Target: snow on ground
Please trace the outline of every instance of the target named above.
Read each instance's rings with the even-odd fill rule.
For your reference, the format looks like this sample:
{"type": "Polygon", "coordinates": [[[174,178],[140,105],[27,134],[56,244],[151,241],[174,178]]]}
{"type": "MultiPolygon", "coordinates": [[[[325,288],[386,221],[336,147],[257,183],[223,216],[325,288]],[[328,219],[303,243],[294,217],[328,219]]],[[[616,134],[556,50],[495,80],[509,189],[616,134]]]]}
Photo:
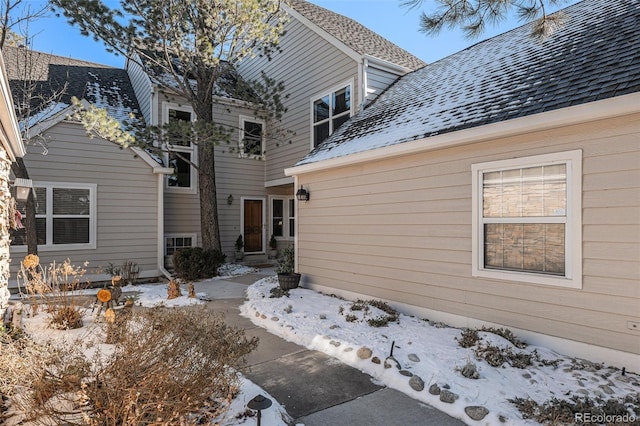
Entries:
{"type": "MultiPolygon", "coordinates": [[[[95,350],[107,357],[112,351],[113,345],[104,344],[105,336],[103,328],[104,323],[96,316],[98,310],[84,309],[83,327],[72,330],[60,330],[48,328],[49,316],[42,307],[39,314],[32,316],[28,315],[28,309],[24,309],[23,326],[25,330],[35,341],[43,343],[50,342],[57,344],[71,344],[79,340],[88,343],[91,339],[96,345],[88,345],[86,357],[91,358],[95,350]]],[[[238,394],[231,404],[229,409],[219,424],[226,426],[232,426],[246,424],[247,420],[242,414],[246,411],[246,404],[257,395],[262,395],[272,400],[273,405],[262,413],[262,424],[270,426],[288,426],[284,419],[290,419],[285,409],[271,396],[264,390],[241,375],[241,386],[238,394]]],[[[186,290],[182,285],[183,296],[167,301],[167,283],[157,283],[156,284],[130,285],[122,288],[124,295],[135,293],[135,305],[149,307],[159,306],[172,307],[188,306],[203,301],[188,297],[186,290]]],[[[255,269],[240,265],[226,264],[219,271],[221,275],[202,282],[212,281],[255,272],[255,269]]],[[[95,295],[99,288],[83,290],[77,293],[84,295],[95,295]]],[[[198,297],[206,295],[203,293],[197,293],[198,297]]]]}
{"type": "Polygon", "coordinates": [[[285,339],[313,350],[321,351],[372,376],[375,380],[471,424],[478,424],[467,416],[464,410],[466,406],[483,406],[490,411],[481,424],[503,424],[507,425],[538,424],[530,420],[522,420],[519,410],[506,399],[517,397],[530,398],[541,404],[553,398],[568,399],[570,395],[609,398],[636,394],[640,389],[640,376],[633,374],[622,375],[619,370],[563,356],[543,347],[528,346],[520,350],[503,337],[487,332],[478,333],[484,343],[511,349],[514,353],[531,354],[537,353],[540,360],[555,361],[556,366],[534,361],[532,366],[516,368],[506,364],[497,368],[476,359],[473,348],[462,348],[458,342],[463,330],[400,314],[400,321],[378,329],[367,324],[366,319],[385,314],[373,307],[365,317],[362,311],[350,311],[351,302],[299,288],[291,290],[289,297],[270,298],[270,290],[277,286],[277,277],[267,277],[250,286],[248,290],[248,300],[241,308],[241,313],[256,324],[285,339]],[[409,385],[409,379],[396,368],[385,368],[384,363],[392,348],[394,341],[393,356],[400,364],[402,369],[423,379],[425,386],[423,391],[416,391],[409,385]],[[454,403],[445,403],[427,390],[433,383],[460,396],[454,403]],[[479,379],[464,378],[460,371],[468,362],[475,364],[479,373],[479,379]],[[356,354],[361,347],[371,348],[373,356],[381,360],[380,364],[372,363],[372,358],[362,359],[356,354]]]}

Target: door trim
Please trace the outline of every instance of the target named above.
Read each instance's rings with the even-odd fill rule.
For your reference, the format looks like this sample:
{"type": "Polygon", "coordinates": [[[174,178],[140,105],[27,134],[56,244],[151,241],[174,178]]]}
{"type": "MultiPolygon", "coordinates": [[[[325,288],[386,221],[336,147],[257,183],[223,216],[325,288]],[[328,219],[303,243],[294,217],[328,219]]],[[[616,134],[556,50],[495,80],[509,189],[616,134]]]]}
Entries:
{"type": "Polygon", "coordinates": [[[244,252],[247,254],[262,254],[266,253],[266,236],[265,232],[266,224],[266,201],[265,197],[242,196],[240,204],[240,232],[245,240],[244,223],[244,214],[245,200],[252,201],[262,201],[261,222],[261,229],[262,251],[252,252],[244,252]]]}

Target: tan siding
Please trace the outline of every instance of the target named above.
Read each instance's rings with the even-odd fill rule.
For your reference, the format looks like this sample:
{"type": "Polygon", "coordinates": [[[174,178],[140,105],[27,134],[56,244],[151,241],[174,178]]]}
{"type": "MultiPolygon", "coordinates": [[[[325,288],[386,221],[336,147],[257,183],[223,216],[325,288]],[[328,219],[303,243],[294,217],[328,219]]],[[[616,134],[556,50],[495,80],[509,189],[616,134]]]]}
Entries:
{"type": "Polygon", "coordinates": [[[311,97],[335,88],[339,85],[354,79],[352,102],[356,107],[361,84],[358,80],[358,64],[352,59],[292,17],[286,28],[287,33],[282,38],[280,46],[282,52],[274,54],[272,60],[268,61],[264,58],[256,58],[240,63],[239,70],[246,79],[257,79],[261,70],[265,71],[268,76],[284,82],[286,92],[290,98],[285,101],[288,111],[281,125],[285,129],[293,133],[283,139],[271,140],[267,146],[267,165],[266,180],[272,180],[284,178],[283,169],[293,165],[310,151],[311,112],[310,107],[311,97]]]}
{"type": "Polygon", "coordinates": [[[365,103],[371,102],[385,90],[389,86],[397,80],[398,75],[392,74],[388,72],[372,66],[366,68],[367,77],[366,75],[367,91],[365,103]]]}
{"type": "MultiPolygon", "coordinates": [[[[88,260],[90,271],[107,266],[109,262],[119,265],[127,259],[138,263],[141,271],[157,271],[157,178],[147,164],[128,150],[122,150],[117,146],[99,139],[89,139],[80,125],[63,122],[50,129],[45,135],[49,141],[47,155],[42,155],[42,147],[31,145],[24,159],[33,181],[54,182],[97,183],[97,249],[91,250],[46,251],[41,248],[39,254],[44,265],[54,261],[60,262],[68,258],[77,266],[88,260]]],[[[14,251],[11,269],[15,272],[24,253],[14,251]]]]}
{"type": "Polygon", "coordinates": [[[640,321],[640,146],[640,115],[533,133],[511,138],[428,152],[302,175],[299,182],[312,191],[312,201],[299,205],[299,268],[310,283],[363,294],[550,335],[640,354],[640,334],[627,329],[627,321],[640,321]],[[571,289],[471,277],[471,165],[480,162],[563,151],[583,150],[583,289],[571,289]]]}

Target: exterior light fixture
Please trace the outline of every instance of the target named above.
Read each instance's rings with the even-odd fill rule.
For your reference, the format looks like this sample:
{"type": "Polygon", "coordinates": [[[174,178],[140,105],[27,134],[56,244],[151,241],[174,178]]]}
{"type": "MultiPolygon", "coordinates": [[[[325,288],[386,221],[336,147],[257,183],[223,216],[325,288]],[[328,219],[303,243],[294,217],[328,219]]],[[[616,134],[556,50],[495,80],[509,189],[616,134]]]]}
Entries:
{"type": "Polygon", "coordinates": [[[261,424],[261,411],[268,408],[272,405],[272,401],[262,395],[258,395],[251,400],[247,405],[247,408],[257,411],[257,425],[260,426],[261,424]]]}
{"type": "Polygon", "coordinates": [[[228,205],[232,205],[234,200],[234,198],[232,194],[230,195],[229,195],[227,199],[227,203],[228,205]]]}
{"type": "Polygon", "coordinates": [[[14,182],[14,186],[16,189],[16,199],[19,201],[27,201],[30,191],[33,187],[33,181],[30,179],[16,178],[14,182]]]}
{"type": "Polygon", "coordinates": [[[300,201],[309,201],[310,198],[310,194],[308,190],[304,189],[302,185],[299,190],[296,193],[296,198],[300,201]]]}

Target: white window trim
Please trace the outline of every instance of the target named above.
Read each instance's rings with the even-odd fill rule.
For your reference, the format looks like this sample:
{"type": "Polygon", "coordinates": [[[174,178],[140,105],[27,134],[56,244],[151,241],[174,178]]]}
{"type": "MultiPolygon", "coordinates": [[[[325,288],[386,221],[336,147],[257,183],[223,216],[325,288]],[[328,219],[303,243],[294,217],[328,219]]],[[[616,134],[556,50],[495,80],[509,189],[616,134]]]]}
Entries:
{"type": "MultiPolygon", "coordinates": [[[[47,188],[47,192],[46,231],[46,241],[52,243],[48,244],[39,244],[38,249],[44,251],[92,250],[97,249],[97,184],[73,183],[67,182],[34,181],[32,186],[42,188],[47,188]],[[52,244],[53,240],[53,205],[52,192],[48,188],[69,189],[89,189],[90,204],[89,223],[89,243],[69,244],[52,244]]],[[[27,245],[12,245],[9,251],[20,253],[27,251],[27,245]]]]}
{"type": "Polygon", "coordinates": [[[167,255],[167,245],[166,240],[169,238],[191,238],[192,240],[192,246],[190,247],[196,247],[197,245],[197,234],[195,233],[177,233],[173,234],[165,234],[164,237],[163,244],[163,248],[164,256],[169,256],[171,255],[167,255]]]}
{"type": "Polygon", "coordinates": [[[248,158],[262,160],[265,158],[264,154],[266,149],[265,144],[265,131],[266,129],[264,120],[244,115],[239,115],[239,140],[238,144],[239,150],[239,158],[248,158]],[[261,150],[261,155],[249,154],[244,152],[244,126],[245,122],[259,123],[262,127],[261,150]]]}
{"type": "Polygon", "coordinates": [[[582,150],[570,151],[474,164],[472,166],[472,276],[492,279],[516,281],[535,284],[574,288],[578,289],[582,288],[582,150]],[[484,268],[484,236],[481,216],[483,212],[482,185],[482,174],[487,172],[508,169],[531,167],[552,164],[566,164],[567,169],[567,198],[565,252],[565,277],[560,277],[528,272],[504,271],[484,268]]]}
{"type": "MultiPolygon", "coordinates": [[[[310,149],[313,150],[314,148],[314,102],[328,95],[331,100],[331,94],[345,87],[350,87],[351,100],[350,104],[349,117],[350,119],[354,114],[355,103],[354,100],[354,91],[355,89],[353,77],[347,81],[334,86],[327,90],[321,92],[316,95],[311,97],[309,102],[310,106],[310,149]]],[[[333,133],[334,129],[332,129],[332,117],[330,114],[329,121],[329,136],[333,133]]]]}
{"type": "MultiPolygon", "coordinates": [[[[196,167],[190,166],[190,181],[191,185],[188,187],[181,187],[169,186],[169,176],[166,176],[164,186],[166,191],[170,192],[181,193],[196,194],[198,191],[198,175],[196,167]]],[[[188,112],[191,114],[191,121],[195,122],[196,118],[192,108],[190,106],[167,102],[162,102],[162,125],[168,123],[169,119],[169,111],[174,110],[188,112]]],[[[195,146],[192,145],[188,147],[172,145],[170,145],[171,151],[189,153],[191,156],[191,162],[194,164],[198,164],[197,150],[195,146]]],[[[169,152],[164,152],[164,160],[167,165],[169,165],[169,152]]]]}
{"type": "MultiPolygon", "coordinates": [[[[289,200],[294,200],[295,204],[295,197],[287,196],[269,196],[269,208],[270,212],[269,219],[270,217],[269,226],[269,236],[273,234],[273,200],[283,200],[283,236],[276,236],[276,240],[281,241],[291,241],[295,238],[290,236],[290,219],[296,219],[295,216],[291,217],[291,212],[289,208],[289,200]]],[[[295,211],[295,205],[294,208],[295,211]]]]}

